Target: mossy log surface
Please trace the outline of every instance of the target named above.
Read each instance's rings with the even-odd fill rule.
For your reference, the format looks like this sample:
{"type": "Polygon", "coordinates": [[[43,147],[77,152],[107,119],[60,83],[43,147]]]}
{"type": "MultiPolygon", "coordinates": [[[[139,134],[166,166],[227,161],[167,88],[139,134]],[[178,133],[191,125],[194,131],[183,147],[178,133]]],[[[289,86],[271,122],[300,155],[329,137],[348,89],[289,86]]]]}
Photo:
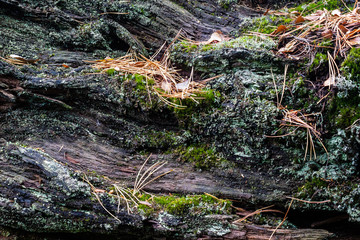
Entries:
{"type": "MultiPolygon", "coordinates": [[[[277,106],[273,80],[280,90],[283,69],[286,64],[296,68],[297,64],[277,58],[270,51],[271,43],[255,43],[250,46],[241,39],[233,45],[214,49],[211,45],[191,52],[193,47],[182,43],[173,45],[171,59],[186,72],[195,67],[195,78],[223,75],[207,83],[208,93],[199,103],[184,101],[187,107],[184,111],[171,108],[159,99],[155,93],[147,92],[141,77],[98,73],[86,60],[123,56],[129,48],[147,56],[152,53],[166,41],[170,42],[179,30],[183,29],[189,38],[200,41],[205,40],[216,30],[235,36],[244,18],[256,16],[257,12],[232,1],[203,0],[199,1],[135,0],[130,2],[97,0],[87,1],[34,1],[0,0],[0,57],[6,58],[12,53],[38,62],[17,67],[0,58],[0,234],[13,240],[17,236],[27,239],[60,239],[53,234],[62,233],[65,239],[98,239],[105,236],[111,239],[152,239],[156,238],[179,239],[268,239],[276,226],[269,228],[254,224],[232,224],[240,217],[227,209],[207,210],[193,204],[194,196],[207,193],[223,199],[230,199],[243,208],[255,209],[272,204],[281,209],[289,202],[286,196],[292,196],[301,190],[313,192],[322,185],[321,174],[309,179],[312,170],[328,167],[327,163],[302,162],[306,133],[302,132],[288,139],[267,137],[277,132],[282,114],[277,106]],[[180,207],[171,214],[165,209],[146,212],[146,206],[129,214],[123,204],[117,213],[117,203],[109,194],[99,193],[103,205],[120,220],[110,216],[91,192],[90,185],[84,181],[85,175],[96,188],[109,191],[115,182],[126,188],[132,188],[139,169],[150,154],[149,164],[161,160],[169,162],[159,172],[174,171],[144,187],[147,192],[161,196],[190,196],[179,203],[180,207]]],[[[348,171],[350,176],[356,168],[359,147],[358,130],[356,126],[350,130],[329,133],[326,140],[330,148],[346,155],[340,163],[334,156],[329,165],[334,175],[341,171],[348,171]]],[[[331,235],[324,229],[277,229],[276,239],[324,239],[331,235]]],[[[335,200],[319,210],[346,212],[356,221],[358,207],[346,209],[335,200]]],[[[292,86],[294,97],[308,91],[303,82],[294,82],[292,86]]],[[[283,101],[296,108],[301,103],[293,102],[285,96],[283,101]]],[[[352,194],[356,197],[358,187],[354,186],[352,194]]],[[[302,211],[313,206],[298,206],[302,211]]],[[[319,159],[326,153],[320,150],[319,159]]]]}

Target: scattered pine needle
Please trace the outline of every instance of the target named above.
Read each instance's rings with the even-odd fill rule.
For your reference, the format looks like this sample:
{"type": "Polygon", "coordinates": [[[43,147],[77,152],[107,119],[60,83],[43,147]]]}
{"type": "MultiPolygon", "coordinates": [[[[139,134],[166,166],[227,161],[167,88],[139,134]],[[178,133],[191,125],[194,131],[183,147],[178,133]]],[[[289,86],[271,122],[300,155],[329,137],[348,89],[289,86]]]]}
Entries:
{"type": "Polygon", "coordinates": [[[295,127],[295,129],[289,133],[281,135],[277,135],[271,136],[265,135],[265,137],[274,138],[283,137],[287,136],[292,135],[300,128],[305,129],[307,134],[306,145],[304,157],[305,161],[309,152],[310,161],[314,157],[316,160],[316,155],[315,146],[313,140],[313,136],[317,139],[327,154],[329,153],[326,148],[321,139],[321,134],[316,128],[317,124],[315,120],[316,120],[318,115],[321,115],[321,113],[304,114],[299,110],[290,110],[286,107],[282,106],[282,102],[285,90],[286,82],[286,77],[288,69],[288,65],[285,66],[282,88],[281,97],[279,101],[279,96],[277,87],[273,73],[271,68],[270,69],[272,76],[276,97],[277,103],[277,108],[282,111],[283,117],[281,121],[280,128],[277,132],[281,129],[288,127],[295,127]]]}
{"type": "Polygon", "coordinates": [[[157,162],[150,166],[148,169],[143,172],[142,171],[144,167],[152,155],[150,154],[141,167],[139,171],[135,180],[133,191],[133,195],[138,193],[146,186],[152,182],[167,174],[172,173],[173,169],[170,170],[157,176],[152,178],[153,179],[148,179],[151,177],[164,166],[167,162],[165,161],[157,162]]]}
{"type": "Polygon", "coordinates": [[[275,31],[271,34],[251,33],[257,36],[266,36],[278,39],[278,49],[275,54],[293,60],[309,59],[308,65],[312,64],[318,48],[329,48],[333,54],[328,53],[329,69],[329,76],[323,86],[330,86],[335,85],[335,80],[339,72],[339,69],[335,61],[337,56],[345,57],[350,49],[355,47],[360,48],[360,8],[356,2],[352,11],[347,5],[343,13],[341,10],[337,9],[331,11],[324,9],[305,16],[305,13],[313,9],[306,9],[301,13],[295,11],[290,13],[286,13],[266,10],[266,14],[281,15],[288,15],[294,17],[294,21],[290,24],[284,25],[279,25],[275,31]],[[331,46],[322,46],[322,43],[328,41],[331,46]]]}
{"type": "Polygon", "coordinates": [[[275,205],[270,205],[272,206],[268,206],[257,210],[249,214],[244,217],[233,222],[234,223],[239,223],[254,215],[255,215],[266,212],[273,212],[282,213],[281,211],[273,209],[268,209],[270,208],[274,206],[275,205]]]}
{"type": "Polygon", "coordinates": [[[329,88],[336,85],[336,83],[335,81],[337,76],[340,75],[340,71],[334,59],[328,51],[327,53],[328,57],[329,69],[329,76],[327,80],[325,81],[323,85],[326,86],[330,87],[329,88]]]}
{"type": "Polygon", "coordinates": [[[307,134],[306,146],[304,160],[305,160],[309,152],[309,157],[311,161],[312,158],[316,159],[316,155],[315,146],[313,140],[313,136],[316,138],[323,148],[328,155],[328,152],[326,148],[322,142],[321,137],[320,139],[321,134],[316,128],[316,122],[314,123],[310,123],[321,113],[303,114],[302,114],[300,110],[289,110],[285,108],[283,110],[284,119],[283,117],[282,122],[280,125],[281,126],[291,127],[302,128],[306,130],[307,134]]]}
{"type": "MultiPolygon", "coordinates": [[[[279,34],[279,39],[288,37],[293,38],[284,47],[278,50],[278,54],[293,59],[299,59],[306,56],[304,49],[304,45],[311,42],[319,43],[325,40],[331,40],[334,44],[334,57],[338,54],[344,57],[347,51],[353,47],[360,45],[360,22],[359,20],[360,16],[359,12],[360,8],[355,8],[351,12],[348,8],[348,13],[342,13],[338,10],[329,11],[325,9],[316,11],[315,13],[305,16],[301,16],[303,20],[297,23],[303,23],[303,25],[297,25],[287,26],[287,31],[280,35],[279,34]]],[[[300,19],[298,15],[295,20],[300,19]]]]}
{"type": "MultiPolygon", "coordinates": [[[[152,206],[149,202],[141,201],[138,197],[143,188],[152,182],[173,171],[171,170],[161,174],[154,177],[154,175],[167,163],[164,161],[160,162],[156,162],[143,172],[144,167],[152,155],[150,154],[148,158],[145,160],[138,173],[135,180],[133,189],[121,186],[116,183],[112,184],[113,189],[107,194],[109,194],[117,199],[117,213],[119,213],[122,202],[125,202],[125,206],[128,214],[132,213],[132,209],[140,204],[144,204],[148,206],[152,206]]],[[[86,175],[84,173],[84,181],[90,185],[92,193],[95,196],[99,203],[106,212],[116,220],[120,221],[117,217],[106,208],[102,202],[98,194],[101,193],[105,193],[106,191],[101,189],[95,188],[91,183],[86,175]]]]}
{"type": "Polygon", "coordinates": [[[186,106],[172,102],[170,98],[183,99],[189,98],[195,101],[202,98],[198,96],[207,92],[202,89],[205,87],[205,83],[211,79],[207,79],[200,81],[194,81],[193,76],[193,69],[188,79],[184,79],[179,73],[179,70],[172,66],[170,62],[170,47],[181,35],[180,31],[170,45],[164,50],[165,43],[152,57],[148,58],[142,55],[137,55],[133,53],[128,54],[119,58],[114,59],[108,57],[104,59],[95,61],[88,61],[86,62],[94,63],[93,68],[99,69],[102,73],[106,73],[110,69],[119,73],[119,75],[132,74],[137,74],[145,77],[148,90],[154,92],[166,104],[176,108],[185,108],[186,106]],[[155,60],[162,51],[164,52],[160,61],[155,60]],[[153,80],[155,83],[150,90],[149,80],[153,80]]]}
{"type": "Polygon", "coordinates": [[[208,193],[204,192],[204,194],[211,197],[216,200],[218,200],[220,199],[215,196],[208,193]]]}
{"type": "Polygon", "coordinates": [[[96,188],[92,185],[87,176],[87,175],[84,174],[84,181],[88,183],[90,185],[92,192],[92,193],[96,198],[103,209],[112,217],[118,221],[121,222],[121,220],[119,219],[106,208],[103,204],[100,198],[96,192],[95,190],[96,188]]]}
{"type": "Polygon", "coordinates": [[[21,65],[34,64],[40,60],[38,59],[27,59],[23,57],[13,54],[12,54],[7,58],[0,57],[0,59],[1,59],[10,64],[17,65],[21,65]]]}

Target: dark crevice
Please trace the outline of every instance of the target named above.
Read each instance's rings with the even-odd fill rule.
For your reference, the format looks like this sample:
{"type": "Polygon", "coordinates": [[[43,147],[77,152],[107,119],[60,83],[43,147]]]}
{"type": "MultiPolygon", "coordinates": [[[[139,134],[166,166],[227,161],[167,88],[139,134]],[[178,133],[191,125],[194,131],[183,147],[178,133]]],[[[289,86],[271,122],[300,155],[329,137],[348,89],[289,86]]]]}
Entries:
{"type": "Polygon", "coordinates": [[[300,228],[314,228],[325,229],[335,234],[334,238],[330,239],[360,239],[360,229],[357,223],[353,223],[348,220],[349,216],[344,213],[324,211],[312,210],[307,211],[293,210],[291,209],[288,216],[288,220],[300,228]]]}
{"type": "Polygon", "coordinates": [[[104,36],[107,41],[108,43],[109,41],[109,45],[112,50],[118,50],[127,52],[128,51],[130,47],[129,44],[128,44],[117,36],[116,33],[116,28],[110,26],[110,33],[105,36],[104,36]]]}

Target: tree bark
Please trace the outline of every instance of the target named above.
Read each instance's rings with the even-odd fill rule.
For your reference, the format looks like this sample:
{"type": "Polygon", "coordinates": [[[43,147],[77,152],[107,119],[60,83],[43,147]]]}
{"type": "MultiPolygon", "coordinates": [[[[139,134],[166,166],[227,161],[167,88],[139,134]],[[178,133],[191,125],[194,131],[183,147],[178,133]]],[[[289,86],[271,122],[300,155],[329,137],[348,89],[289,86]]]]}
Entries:
{"type": "MultiPolygon", "coordinates": [[[[17,54],[25,58],[35,58],[39,61],[34,65],[15,66],[0,58],[0,226],[40,233],[87,233],[106,234],[115,239],[121,234],[129,238],[148,239],[158,237],[194,239],[198,237],[217,239],[267,239],[273,230],[254,225],[230,226],[235,217],[224,220],[201,214],[180,224],[162,223],[161,212],[156,219],[147,219],[137,213],[129,214],[124,207],[117,213],[117,204],[105,193],[98,202],[84,176],[97,188],[108,190],[115,181],[125,187],[132,188],[138,172],[150,152],[150,161],[163,160],[168,162],[159,173],[175,170],[146,186],[145,190],[152,193],[171,194],[177,193],[187,195],[208,193],[217,197],[235,200],[247,207],[273,203],[282,206],[287,200],[283,197],[297,188],[291,183],[283,182],[264,171],[259,174],[239,163],[230,168],[213,167],[209,170],[201,170],[194,168],[193,164],[180,161],[177,153],[171,151],[189,144],[198,144],[197,137],[202,141],[209,141],[208,137],[198,135],[190,129],[184,128],[176,112],[158,100],[152,99],[155,103],[148,108],[148,94],[138,93],[136,82],[130,80],[119,83],[119,79],[94,73],[90,65],[82,60],[93,60],[105,54],[122,54],[130,48],[146,54],[153,51],[172,38],[181,28],[191,39],[204,40],[217,30],[229,34],[237,29],[243,17],[257,15],[256,11],[237,5],[232,10],[226,10],[213,1],[175,1],[159,0],[122,2],[97,0],[87,1],[89,5],[64,1],[34,1],[0,0],[2,22],[0,34],[0,44],[7,46],[0,50],[1,57],[17,54]],[[216,232],[210,227],[219,225],[227,231],[222,233],[216,232]],[[108,214],[101,204],[119,219],[117,220],[108,214]],[[198,224],[204,221],[207,225],[198,224]]],[[[323,239],[329,235],[327,231],[311,229],[291,230],[280,229],[276,232],[277,239],[323,239]]],[[[246,55],[235,53],[232,60],[249,57],[250,51],[241,49],[246,55]]],[[[246,131],[236,127],[235,131],[246,136],[246,131]]],[[[202,108],[196,109],[202,114],[202,108]]]]}

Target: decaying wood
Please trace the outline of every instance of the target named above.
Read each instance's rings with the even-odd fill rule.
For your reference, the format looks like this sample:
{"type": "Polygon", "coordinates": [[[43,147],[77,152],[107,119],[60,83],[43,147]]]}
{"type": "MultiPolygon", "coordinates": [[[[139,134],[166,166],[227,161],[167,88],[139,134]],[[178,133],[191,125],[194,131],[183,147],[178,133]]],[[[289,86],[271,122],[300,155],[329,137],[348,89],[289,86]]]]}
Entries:
{"type": "MultiPolygon", "coordinates": [[[[148,155],[140,154],[142,150],[153,153],[150,161],[165,160],[169,163],[163,167],[162,172],[175,171],[146,186],[145,190],[152,193],[209,194],[231,199],[249,205],[267,201],[274,194],[274,190],[290,193],[293,189],[291,184],[279,181],[266,174],[260,175],[239,166],[227,170],[203,171],[197,170],[191,164],[178,161],[178,155],[170,153],[160,154],[156,148],[157,136],[150,147],[142,143],[141,137],[152,130],[172,132],[176,137],[183,138],[177,146],[191,140],[183,132],[173,112],[164,107],[156,112],[144,110],[139,106],[139,100],[130,94],[125,100],[123,94],[134,90],[131,81],[124,83],[125,90],[120,93],[119,86],[106,76],[91,74],[75,75],[88,67],[82,60],[91,60],[91,53],[71,51],[75,46],[57,43],[55,52],[44,52],[37,63],[54,67],[40,72],[29,67],[24,73],[6,61],[0,61],[0,226],[35,232],[73,232],[107,234],[115,234],[140,239],[152,239],[156,237],[185,238],[184,228],[195,227],[185,225],[173,229],[165,228],[162,223],[123,211],[116,214],[118,221],[107,214],[92,194],[90,187],[82,178],[86,173],[90,182],[100,189],[104,206],[112,213],[116,213],[116,205],[108,199],[104,191],[116,181],[126,187],[132,187],[138,171],[148,155]],[[70,69],[65,75],[55,67],[70,69]],[[258,192],[249,190],[258,187],[258,192]]],[[[182,28],[189,37],[200,41],[208,38],[214,31],[219,30],[226,34],[234,30],[242,20],[237,16],[253,15],[257,12],[239,7],[229,12],[219,8],[215,17],[210,14],[216,6],[215,1],[199,1],[198,10],[188,1],[177,1],[183,8],[168,0],[133,1],[129,4],[123,3],[123,13],[136,9],[138,15],[118,14],[103,14],[100,10],[94,15],[69,12],[54,6],[45,7],[28,4],[21,1],[0,0],[0,6],[10,15],[26,21],[38,22],[50,28],[57,28],[70,32],[81,29],[84,23],[101,22],[108,31],[98,31],[103,39],[111,39],[119,45],[113,50],[126,50],[130,47],[145,52],[150,48],[156,48],[172,37],[182,28]],[[142,8],[147,14],[138,14],[142,8]]],[[[274,230],[254,225],[238,225],[222,236],[203,232],[203,238],[222,239],[267,239],[274,230]]],[[[298,230],[278,230],[273,239],[321,239],[327,236],[327,231],[302,229],[298,230]]],[[[213,220],[229,226],[231,219],[226,217],[213,220]]],[[[241,49],[247,54],[236,54],[233,58],[246,58],[248,51],[241,49]]],[[[31,40],[21,39],[26,42],[31,40]]]]}
{"type": "MultiPolygon", "coordinates": [[[[121,171],[122,167],[115,167],[119,164],[120,156],[117,160],[104,157],[104,152],[108,153],[112,150],[100,145],[87,146],[90,150],[96,148],[97,155],[80,151],[76,161],[69,161],[70,155],[66,152],[62,163],[42,151],[20,146],[1,140],[0,165],[1,169],[0,182],[7,186],[0,188],[1,197],[0,201],[2,215],[0,226],[23,229],[23,225],[29,231],[43,232],[50,228],[51,232],[76,230],[85,233],[89,231],[100,233],[121,233],[127,235],[132,234],[132,237],[141,238],[134,229],[147,229],[143,222],[138,215],[129,215],[122,212],[116,215],[117,221],[106,213],[97,201],[92,201],[90,187],[82,179],[82,174],[97,170],[102,167],[109,171],[108,176],[118,176],[118,179],[131,177],[130,171],[121,171]],[[38,214],[46,214],[46,218],[38,216],[38,221],[47,220],[40,225],[32,223],[38,214]],[[96,168],[89,168],[94,163],[88,160],[96,158],[96,168]],[[112,227],[106,227],[107,223],[112,227]],[[97,154],[103,158],[98,158],[97,154]],[[104,165],[100,164],[104,160],[104,165]],[[74,171],[69,169],[79,169],[74,171]]],[[[240,223],[227,234],[221,237],[208,235],[203,235],[203,239],[268,239],[274,230],[261,226],[244,224],[240,223]]],[[[310,240],[323,239],[330,235],[328,231],[313,229],[303,229],[291,230],[278,229],[273,239],[306,239],[310,240]]],[[[174,186],[181,187],[174,179],[170,184],[162,183],[154,184],[146,190],[155,191],[161,186],[161,192],[171,191],[174,186]]],[[[195,181],[195,189],[181,189],[185,192],[202,190],[206,187],[196,184],[217,184],[213,182],[205,182],[194,175],[195,181]]],[[[41,146],[51,152],[54,147],[57,152],[60,145],[50,144],[41,146]]],[[[154,227],[162,231],[156,233],[161,236],[170,234],[155,223],[154,227]]],[[[233,219],[220,216],[216,217],[217,221],[224,223],[233,219]]],[[[115,212],[115,206],[108,203],[104,203],[109,211],[115,212]]],[[[184,174],[178,168],[181,181],[187,181],[184,174]]],[[[130,169],[139,168],[133,160],[130,166],[126,164],[130,169]]],[[[150,239],[154,236],[150,235],[143,238],[150,239]]],[[[62,148],[60,152],[71,147],[62,148]]],[[[96,177],[91,180],[96,183],[96,177]]],[[[171,235],[176,234],[173,229],[171,235]]],[[[124,156],[124,153],[116,152],[124,156]]]]}

